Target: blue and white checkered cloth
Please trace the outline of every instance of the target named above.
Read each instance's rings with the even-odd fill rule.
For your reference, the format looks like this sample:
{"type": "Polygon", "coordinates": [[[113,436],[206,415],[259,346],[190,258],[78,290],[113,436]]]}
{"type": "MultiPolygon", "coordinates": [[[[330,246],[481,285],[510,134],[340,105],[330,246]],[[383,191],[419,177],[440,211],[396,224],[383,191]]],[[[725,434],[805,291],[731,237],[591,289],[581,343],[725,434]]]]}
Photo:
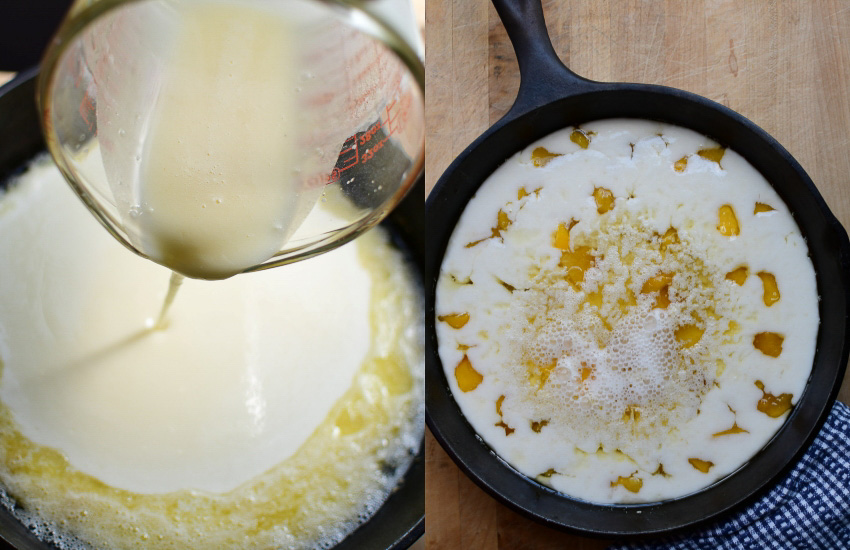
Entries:
{"type": "Polygon", "coordinates": [[[733,516],[692,533],[653,541],[634,542],[614,545],[609,550],[835,550],[850,549],[850,407],[838,402],[834,406],[824,426],[804,456],[782,482],[757,501],[733,516]]]}

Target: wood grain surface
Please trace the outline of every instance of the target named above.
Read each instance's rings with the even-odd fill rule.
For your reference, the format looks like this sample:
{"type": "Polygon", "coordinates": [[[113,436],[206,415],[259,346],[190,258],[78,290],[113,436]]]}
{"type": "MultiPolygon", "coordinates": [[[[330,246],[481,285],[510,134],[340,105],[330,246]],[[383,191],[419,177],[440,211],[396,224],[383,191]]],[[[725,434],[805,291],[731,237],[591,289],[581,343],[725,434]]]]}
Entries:
{"type": "MultiPolygon", "coordinates": [[[[813,179],[829,206],[846,228],[850,222],[850,1],[820,0],[816,2],[715,0],[692,1],[612,0],[545,0],[544,12],[555,49],[570,68],[582,76],[598,81],[626,81],[668,85],[703,95],[741,113],[770,133],[792,153],[813,179]]],[[[508,110],[518,89],[519,79],[514,53],[499,18],[488,0],[426,0],[426,194],[455,156],[508,110]]],[[[605,548],[610,542],[563,534],[535,524],[504,508],[467,479],[429,433],[426,442],[426,550],[529,550],[605,548]]],[[[846,377],[839,398],[850,403],[850,382],[846,377]]]]}

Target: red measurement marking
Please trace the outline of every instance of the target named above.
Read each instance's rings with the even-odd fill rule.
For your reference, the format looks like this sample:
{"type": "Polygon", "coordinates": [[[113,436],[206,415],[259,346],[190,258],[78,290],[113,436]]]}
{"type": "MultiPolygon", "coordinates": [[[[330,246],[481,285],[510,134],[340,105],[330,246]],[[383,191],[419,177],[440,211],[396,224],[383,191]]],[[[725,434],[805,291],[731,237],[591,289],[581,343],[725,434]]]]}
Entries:
{"type": "Polygon", "coordinates": [[[385,60],[381,57],[377,57],[372,60],[359,71],[353,78],[353,83],[357,83],[368,80],[365,78],[369,73],[377,70],[379,74],[380,74],[383,63],[385,60]]]}
{"type": "Polygon", "coordinates": [[[79,109],[79,113],[81,117],[90,131],[93,130],[94,123],[89,119],[89,115],[94,109],[94,104],[91,96],[86,92],[80,105],[79,109]]]}
{"type": "Polygon", "coordinates": [[[403,95],[400,102],[398,115],[396,125],[399,131],[403,131],[406,126],[410,116],[413,99],[411,94],[403,95]]]}
{"type": "Polygon", "coordinates": [[[339,157],[341,164],[334,171],[342,172],[356,165],[360,162],[360,157],[359,150],[357,146],[357,140],[356,136],[350,136],[344,143],[342,152],[339,157]]]}
{"type": "Polygon", "coordinates": [[[385,138],[378,142],[363,154],[363,162],[367,162],[373,158],[376,152],[383,148],[383,146],[389,141],[389,136],[385,137],[385,138]]]}
{"type": "Polygon", "coordinates": [[[374,99],[374,95],[373,90],[369,89],[364,91],[355,97],[349,97],[349,105],[352,110],[356,109],[360,109],[364,107],[367,103],[371,103],[374,99]]]}
{"type": "Polygon", "coordinates": [[[393,100],[385,107],[386,119],[384,123],[386,128],[385,132],[388,136],[396,133],[397,129],[397,120],[398,113],[393,114],[393,107],[395,107],[397,100],[393,100]]]}
{"type": "Polygon", "coordinates": [[[370,49],[368,44],[365,44],[357,50],[354,55],[349,58],[349,63],[352,65],[358,65],[369,52],[370,49]]]}
{"type": "Polygon", "coordinates": [[[409,119],[413,99],[411,94],[404,94],[400,99],[394,100],[387,104],[384,109],[385,120],[376,122],[365,132],[359,135],[350,136],[344,143],[336,166],[330,174],[317,173],[306,178],[305,183],[311,187],[330,184],[340,180],[344,172],[361,163],[367,162],[374,158],[375,154],[383,148],[393,134],[403,132],[409,119]],[[383,127],[386,136],[361,153],[360,148],[370,143],[383,127]]]}
{"type": "Polygon", "coordinates": [[[335,99],[336,95],[334,92],[328,91],[320,94],[314,95],[308,98],[307,105],[313,107],[322,107],[330,103],[335,99]]]}
{"type": "Polygon", "coordinates": [[[310,176],[306,178],[304,182],[307,187],[315,187],[322,186],[338,181],[338,173],[335,169],[331,174],[317,173],[310,176]]]}
{"type": "Polygon", "coordinates": [[[362,134],[359,139],[359,144],[364,145],[374,137],[378,130],[382,127],[382,123],[379,121],[374,124],[368,131],[362,134]]]}
{"type": "Polygon", "coordinates": [[[401,100],[394,100],[385,107],[386,120],[384,124],[386,135],[390,136],[403,131],[409,118],[410,110],[412,103],[412,99],[409,94],[402,96],[401,100]]]}

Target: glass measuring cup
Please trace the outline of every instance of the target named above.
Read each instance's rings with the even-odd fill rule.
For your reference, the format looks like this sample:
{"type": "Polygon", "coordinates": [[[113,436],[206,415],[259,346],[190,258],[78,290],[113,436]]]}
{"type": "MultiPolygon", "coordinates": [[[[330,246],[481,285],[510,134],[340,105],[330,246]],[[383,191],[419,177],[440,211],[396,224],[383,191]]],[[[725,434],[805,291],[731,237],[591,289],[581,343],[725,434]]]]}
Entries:
{"type": "Polygon", "coordinates": [[[132,251],[187,276],[214,279],[289,263],[319,254],[351,240],[383,219],[411,188],[422,171],[424,159],[424,69],[407,34],[370,5],[389,4],[337,0],[181,0],[77,0],[46,53],[38,86],[38,101],[49,151],[73,189],[111,234],[132,251]],[[192,63],[174,70],[174,56],[205,6],[229,6],[233,10],[198,49],[202,64],[216,66],[209,94],[202,85],[187,96],[189,100],[169,110],[167,97],[174,97],[173,82],[195,78],[192,63]],[[157,200],[147,183],[160,180],[149,162],[157,142],[160,156],[180,157],[173,163],[159,167],[165,193],[157,200]],[[222,243],[230,243],[226,265],[194,265],[221,251],[222,243]],[[195,144],[180,131],[198,125],[207,125],[206,133],[195,144]],[[186,187],[190,202],[175,202],[173,194],[186,187]],[[252,71],[239,68],[268,58],[272,61],[252,71]],[[191,169],[196,171],[186,182],[173,175],[191,169]],[[195,197],[192,187],[213,186],[195,197]],[[168,142],[159,129],[169,123],[168,142]],[[220,163],[228,155],[235,168],[220,163]],[[226,212],[218,221],[210,212],[226,212]],[[280,120],[269,126],[266,119],[280,120]]]}

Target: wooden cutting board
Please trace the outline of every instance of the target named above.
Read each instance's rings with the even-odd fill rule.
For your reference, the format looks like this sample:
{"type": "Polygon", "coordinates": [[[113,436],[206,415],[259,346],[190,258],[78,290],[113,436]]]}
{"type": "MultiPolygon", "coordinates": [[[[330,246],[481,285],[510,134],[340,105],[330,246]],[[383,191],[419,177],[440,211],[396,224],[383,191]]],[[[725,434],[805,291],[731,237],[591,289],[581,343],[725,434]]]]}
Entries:
{"type": "MultiPolygon", "coordinates": [[[[850,222],[850,1],[821,0],[817,2],[716,0],[670,1],[630,0],[545,0],[544,12],[555,49],[570,68],[582,76],[599,81],[626,81],[667,85],[698,93],[740,112],[771,134],[793,154],[813,179],[827,203],[846,229],[850,222]]],[[[518,89],[519,79],[514,53],[490,0],[426,0],[426,194],[456,155],[508,110],[518,89]]],[[[529,550],[605,548],[610,541],[590,539],[557,532],[530,522],[497,503],[462,474],[429,433],[426,442],[426,549],[431,550],[529,550]]],[[[839,399],[850,403],[850,382],[846,378],[839,399]]]]}

